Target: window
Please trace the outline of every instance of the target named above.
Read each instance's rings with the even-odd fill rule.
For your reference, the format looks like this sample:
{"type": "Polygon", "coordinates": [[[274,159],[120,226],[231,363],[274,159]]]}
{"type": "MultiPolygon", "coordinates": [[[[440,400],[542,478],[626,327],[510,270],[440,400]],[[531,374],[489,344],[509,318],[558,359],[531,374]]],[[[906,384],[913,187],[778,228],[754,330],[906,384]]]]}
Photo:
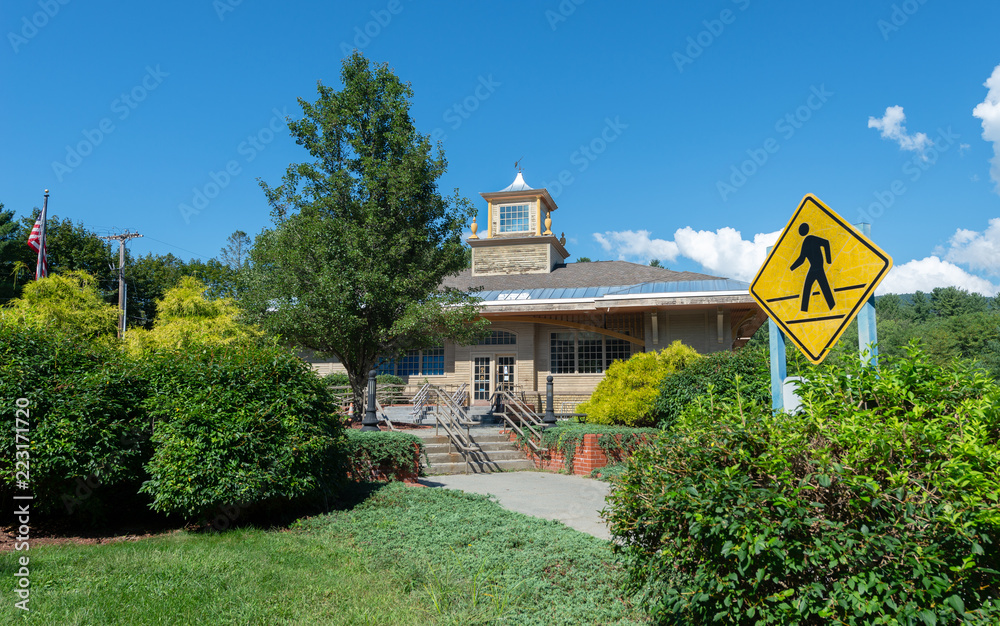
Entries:
{"type": "Polygon", "coordinates": [[[603,336],[597,333],[581,332],[577,332],[578,373],[601,373],[603,369],[603,336]]]}
{"type": "Polygon", "coordinates": [[[611,366],[612,363],[617,360],[628,360],[631,355],[631,343],[625,340],[608,337],[605,337],[605,369],[611,366]]]}
{"type": "Polygon", "coordinates": [[[421,373],[425,375],[444,375],[444,348],[442,346],[423,350],[421,358],[421,373]]]}
{"type": "Polygon", "coordinates": [[[551,333],[551,361],[550,368],[553,373],[575,373],[575,333],[571,332],[551,333]]]}
{"type": "Polygon", "coordinates": [[[433,375],[444,375],[444,346],[439,346],[422,350],[411,350],[398,359],[384,360],[379,363],[377,370],[377,374],[388,374],[400,376],[433,375]]]}
{"type": "Polygon", "coordinates": [[[497,330],[493,330],[490,335],[480,340],[478,345],[516,345],[516,335],[507,331],[497,330]]]}
{"type": "Polygon", "coordinates": [[[616,360],[626,360],[631,356],[632,344],[626,340],[613,338],[597,333],[577,331],[551,333],[551,358],[550,369],[553,374],[579,373],[584,374],[602,373],[616,360]]]}
{"type": "Polygon", "coordinates": [[[531,204],[519,204],[515,205],[501,205],[497,207],[498,215],[498,233],[526,232],[530,231],[530,226],[531,204]]]}

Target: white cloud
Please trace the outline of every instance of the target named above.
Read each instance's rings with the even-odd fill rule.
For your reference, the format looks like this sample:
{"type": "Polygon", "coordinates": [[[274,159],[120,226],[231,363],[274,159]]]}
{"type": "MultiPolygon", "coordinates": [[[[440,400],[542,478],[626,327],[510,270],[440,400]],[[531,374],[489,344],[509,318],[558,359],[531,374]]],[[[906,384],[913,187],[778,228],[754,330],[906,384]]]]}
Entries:
{"type": "MultiPolygon", "coordinates": [[[[614,231],[593,234],[594,238],[605,250],[614,254],[620,259],[645,263],[654,258],[670,262],[682,257],[696,261],[709,273],[745,281],[752,280],[765,258],[767,247],[774,244],[780,232],[758,233],[750,240],[743,239],[740,231],[727,227],[712,231],[697,231],[689,226],[674,231],[674,241],[651,238],[649,231],[614,231]]],[[[974,269],[984,269],[1000,276],[1000,257],[1000,218],[994,218],[984,233],[959,229],[950,240],[945,261],[936,255],[895,266],[878,288],[877,293],[911,293],[918,290],[928,292],[937,287],[953,286],[990,296],[996,295],[1000,287],[956,265],[960,263],[974,269]]]]}
{"type": "Polygon", "coordinates": [[[679,251],[676,243],[660,239],[650,239],[650,231],[645,230],[635,231],[613,231],[593,234],[594,239],[600,244],[605,251],[613,252],[622,260],[629,258],[646,262],[654,258],[671,262],[676,260],[679,251]]]}
{"type": "Polygon", "coordinates": [[[646,262],[653,258],[673,262],[680,256],[696,261],[712,274],[748,281],[753,278],[766,256],[766,248],[776,242],[779,232],[756,234],[752,241],[744,240],[739,230],[727,227],[712,231],[696,231],[689,226],[674,232],[674,241],[659,239],[651,239],[649,231],[626,231],[595,233],[594,238],[605,250],[613,253],[621,260],[634,260],[646,262]]]}
{"type": "Polygon", "coordinates": [[[885,115],[881,118],[870,117],[868,121],[868,128],[875,128],[879,130],[882,138],[889,139],[898,143],[901,149],[922,153],[933,143],[925,133],[909,134],[903,124],[906,118],[902,106],[891,106],[886,109],[885,115]]]}
{"type": "Polygon", "coordinates": [[[891,293],[911,293],[917,291],[929,292],[938,287],[954,286],[972,292],[977,292],[986,296],[995,296],[999,288],[984,279],[969,273],[951,262],[943,261],[938,256],[931,256],[923,259],[915,260],[893,267],[876,291],[878,294],[891,293]]]}
{"type": "Polygon", "coordinates": [[[991,177],[996,184],[996,191],[1000,194],[1000,65],[996,65],[990,77],[984,84],[989,90],[985,100],[973,109],[973,115],[982,120],[983,131],[982,138],[993,143],[995,157],[991,160],[991,177]]]}
{"type": "Polygon", "coordinates": [[[1000,218],[994,218],[989,221],[989,225],[985,231],[981,232],[959,228],[949,241],[949,248],[945,256],[945,260],[966,265],[975,270],[983,270],[993,275],[1000,275],[1000,218]]]}
{"type": "Polygon", "coordinates": [[[696,231],[688,226],[676,231],[674,237],[682,255],[699,263],[713,273],[742,280],[749,281],[754,277],[765,259],[767,247],[774,244],[780,232],[756,234],[752,242],[743,240],[740,231],[727,227],[713,231],[696,231]]]}

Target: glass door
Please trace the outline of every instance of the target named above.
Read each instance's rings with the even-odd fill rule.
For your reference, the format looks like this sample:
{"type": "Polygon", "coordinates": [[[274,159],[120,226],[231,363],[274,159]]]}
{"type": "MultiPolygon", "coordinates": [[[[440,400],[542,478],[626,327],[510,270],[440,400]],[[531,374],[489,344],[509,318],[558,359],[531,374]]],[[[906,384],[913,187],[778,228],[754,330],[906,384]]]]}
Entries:
{"type": "Polygon", "coordinates": [[[488,403],[491,395],[491,357],[487,356],[474,356],[473,379],[473,402],[480,405],[488,403]]]}
{"type": "Polygon", "coordinates": [[[497,391],[506,391],[510,393],[514,393],[516,384],[515,371],[515,367],[516,357],[512,355],[498,355],[496,359],[497,368],[496,379],[497,391]]]}

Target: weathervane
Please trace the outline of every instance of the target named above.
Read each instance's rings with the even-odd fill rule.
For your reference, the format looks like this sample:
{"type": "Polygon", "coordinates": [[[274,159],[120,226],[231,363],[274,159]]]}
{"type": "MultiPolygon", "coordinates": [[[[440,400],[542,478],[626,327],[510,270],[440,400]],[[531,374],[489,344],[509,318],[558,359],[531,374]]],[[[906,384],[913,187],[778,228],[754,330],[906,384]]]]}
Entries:
{"type": "Polygon", "coordinates": [[[520,164],[524,157],[522,156],[521,158],[515,161],[515,167],[519,173],[523,173],[523,169],[520,165],[520,164]]]}

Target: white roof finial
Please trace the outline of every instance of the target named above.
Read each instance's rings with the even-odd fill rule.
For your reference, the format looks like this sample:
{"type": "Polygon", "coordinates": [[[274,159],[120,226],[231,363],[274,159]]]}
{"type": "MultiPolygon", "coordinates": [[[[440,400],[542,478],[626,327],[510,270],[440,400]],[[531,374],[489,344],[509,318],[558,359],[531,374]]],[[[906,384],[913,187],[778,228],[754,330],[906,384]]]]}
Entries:
{"type": "Polygon", "coordinates": [[[532,190],[533,188],[527,185],[524,180],[521,172],[519,171],[513,183],[509,186],[501,191],[502,192],[519,191],[532,190]]]}

